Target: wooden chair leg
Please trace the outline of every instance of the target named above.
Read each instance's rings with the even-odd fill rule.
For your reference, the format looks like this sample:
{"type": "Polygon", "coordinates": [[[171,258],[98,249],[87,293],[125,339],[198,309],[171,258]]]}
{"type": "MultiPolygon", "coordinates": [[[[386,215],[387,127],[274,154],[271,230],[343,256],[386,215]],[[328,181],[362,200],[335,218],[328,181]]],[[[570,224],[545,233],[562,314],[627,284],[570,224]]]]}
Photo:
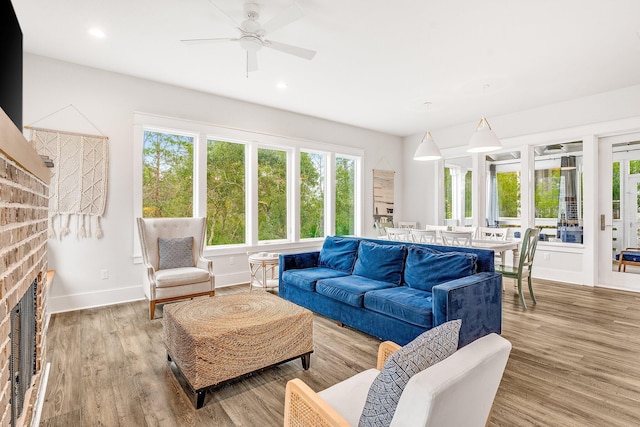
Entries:
{"type": "Polygon", "coordinates": [[[518,287],[518,292],[520,301],[523,308],[524,309],[526,310],[527,309],[526,305],[522,291],[522,281],[521,277],[518,277],[517,281],[518,287]]]}
{"type": "Polygon", "coordinates": [[[154,319],[155,311],[155,301],[151,301],[150,300],[149,305],[150,320],[152,320],[154,319]]]}
{"type": "Polygon", "coordinates": [[[530,274],[528,277],[528,284],[530,295],[534,304],[538,304],[537,303],[533,290],[532,285],[532,280],[530,274]]]}

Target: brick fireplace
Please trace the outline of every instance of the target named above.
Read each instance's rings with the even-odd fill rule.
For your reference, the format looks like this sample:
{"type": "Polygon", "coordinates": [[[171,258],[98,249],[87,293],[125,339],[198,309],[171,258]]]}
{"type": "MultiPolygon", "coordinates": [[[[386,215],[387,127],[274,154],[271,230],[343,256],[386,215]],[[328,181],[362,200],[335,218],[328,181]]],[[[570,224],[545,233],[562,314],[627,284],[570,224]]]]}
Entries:
{"type": "Polygon", "coordinates": [[[0,108],[0,426],[30,425],[41,379],[44,339],[43,335],[44,317],[44,290],[47,284],[47,248],[48,188],[50,173],[39,156],[4,112],[0,108]],[[33,358],[28,358],[27,369],[32,371],[32,375],[18,377],[17,367],[21,358],[14,353],[24,346],[17,343],[20,326],[16,327],[16,312],[21,323],[27,315],[34,333],[22,341],[34,341],[28,352],[33,352],[33,358]],[[33,293],[33,309],[23,309],[19,302],[30,299],[29,293],[33,293]],[[20,402],[21,410],[19,414],[12,405],[12,393],[14,402],[20,402]],[[14,383],[21,381],[20,388],[14,383]]]}

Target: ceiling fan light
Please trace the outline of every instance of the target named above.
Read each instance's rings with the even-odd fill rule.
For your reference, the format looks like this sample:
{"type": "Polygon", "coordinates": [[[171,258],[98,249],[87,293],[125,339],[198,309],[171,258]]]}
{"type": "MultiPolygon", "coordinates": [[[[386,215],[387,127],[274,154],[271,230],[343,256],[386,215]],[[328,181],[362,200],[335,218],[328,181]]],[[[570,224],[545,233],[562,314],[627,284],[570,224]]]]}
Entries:
{"type": "Polygon", "coordinates": [[[467,148],[467,152],[475,153],[484,152],[488,152],[498,150],[503,147],[500,141],[491,128],[486,118],[483,117],[480,121],[475,132],[472,137],[467,148]]]}
{"type": "Polygon", "coordinates": [[[423,161],[427,161],[436,160],[442,158],[440,150],[433,139],[431,134],[428,130],[425,134],[416,151],[413,158],[415,160],[423,161]]]}

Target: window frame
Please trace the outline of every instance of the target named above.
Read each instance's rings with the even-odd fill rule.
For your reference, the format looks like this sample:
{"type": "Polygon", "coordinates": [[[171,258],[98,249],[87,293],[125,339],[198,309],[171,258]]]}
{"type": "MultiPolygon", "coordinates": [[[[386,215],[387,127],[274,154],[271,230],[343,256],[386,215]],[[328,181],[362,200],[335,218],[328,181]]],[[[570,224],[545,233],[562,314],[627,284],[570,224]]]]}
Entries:
{"type": "MultiPolygon", "coordinates": [[[[362,235],[363,190],[363,178],[364,150],[357,148],[316,141],[270,134],[181,119],[136,112],[134,116],[133,184],[134,188],[133,219],[142,215],[142,189],[143,137],[145,131],[153,131],[194,137],[194,173],[193,216],[205,216],[207,211],[206,189],[207,159],[207,140],[215,140],[241,144],[245,144],[245,160],[246,200],[245,243],[239,244],[209,246],[205,247],[205,255],[216,255],[230,254],[256,250],[266,245],[283,247],[315,241],[322,241],[324,237],[300,239],[300,188],[299,184],[300,164],[300,151],[323,154],[326,162],[325,192],[325,236],[334,234],[335,210],[335,160],[337,156],[355,160],[354,197],[354,227],[355,235],[362,235]],[[258,148],[281,150],[287,152],[287,238],[283,240],[258,241],[258,228],[257,201],[258,195],[257,180],[258,148]]],[[[134,226],[134,242],[133,257],[137,258],[141,256],[138,233],[134,226]]]]}

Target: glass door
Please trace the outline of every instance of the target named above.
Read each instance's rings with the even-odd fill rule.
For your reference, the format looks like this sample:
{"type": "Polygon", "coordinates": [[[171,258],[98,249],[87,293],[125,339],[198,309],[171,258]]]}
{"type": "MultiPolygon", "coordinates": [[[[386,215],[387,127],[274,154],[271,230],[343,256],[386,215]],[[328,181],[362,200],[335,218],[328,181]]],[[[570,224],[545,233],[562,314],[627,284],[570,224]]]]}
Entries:
{"type": "Polygon", "coordinates": [[[640,134],[631,134],[604,138],[599,140],[599,190],[600,228],[598,241],[599,267],[599,285],[636,290],[640,290],[640,266],[626,265],[626,271],[618,271],[620,254],[623,249],[640,247],[640,134]]]}

